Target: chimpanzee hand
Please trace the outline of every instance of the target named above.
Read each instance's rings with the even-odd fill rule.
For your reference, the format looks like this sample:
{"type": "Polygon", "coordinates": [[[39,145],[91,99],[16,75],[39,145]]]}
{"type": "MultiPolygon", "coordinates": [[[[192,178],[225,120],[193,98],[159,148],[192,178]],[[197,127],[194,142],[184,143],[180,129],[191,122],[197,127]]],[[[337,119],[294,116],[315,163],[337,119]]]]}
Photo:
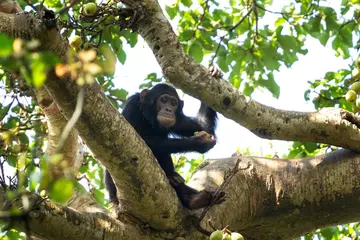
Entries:
{"type": "Polygon", "coordinates": [[[196,132],[195,131],[194,136],[190,137],[194,142],[194,147],[198,148],[195,150],[198,151],[200,153],[204,153],[208,151],[215,146],[216,142],[216,140],[214,136],[204,131],[199,131],[201,132],[196,132]]]}
{"type": "Polygon", "coordinates": [[[185,179],[178,173],[174,171],[172,174],[173,175],[168,175],[167,177],[172,187],[176,188],[178,186],[185,183],[185,179]]]}
{"type": "Polygon", "coordinates": [[[213,66],[211,66],[210,65],[209,70],[211,73],[211,74],[213,77],[221,79],[223,75],[221,71],[219,71],[221,70],[213,66]]]}

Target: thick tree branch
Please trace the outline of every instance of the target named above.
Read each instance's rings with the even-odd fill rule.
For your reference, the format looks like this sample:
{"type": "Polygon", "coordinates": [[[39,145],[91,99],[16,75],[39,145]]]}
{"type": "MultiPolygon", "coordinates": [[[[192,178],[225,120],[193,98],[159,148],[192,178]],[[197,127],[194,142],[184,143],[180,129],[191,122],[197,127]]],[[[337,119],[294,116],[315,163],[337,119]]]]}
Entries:
{"type": "Polygon", "coordinates": [[[339,146],[358,151],[360,150],[360,132],[357,117],[343,110],[337,109],[325,109],[321,111],[312,113],[285,111],[276,109],[263,105],[244,96],[239,92],[227,81],[219,81],[211,76],[207,69],[197,63],[185,53],[169,23],[156,0],[135,0],[131,2],[125,0],[124,3],[142,13],[142,17],[137,24],[139,33],[146,41],[153,52],[167,79],[176,86],[180,88],[185,92],[203,101],[225,116],[235,121],[248,129],[257,135],[264,138],[283,140],[319,142],[339,146]]]}
{"type": "MultiPolygon", "coordinates": [[[[32,204],[32,210],[24,213],[20,218],[13,215],[8,219],[15,229],[22,231],[28,230],[31,235],[43,239],[61,240],[66,239],[72,240],[81,239],[93,240],[114,239],[119,239],[119,236],[124,239],[150,239],[150,236],[141,234],[142,231],[130,222],[126,224],[112,218],[105,214],[97,212],[89,213],[83,212],[79,212],[71,208],[61,206],[48,200],[44,200],[37,196],[28,194],[27,196],[32,204]],[[25,220],[28,224],[29,229],[25,229],[25,220]]],[[[4,192],[0,189],[0,206],[2,206],[1,211],[8,211],[2,207],[10,205],[8,204],[4,192]]],[[[21,198],[16,201],[11,201],[11,206],[19,209],[23,209],[21,198]]]]}
{"type": "MultiPolygon", "coordinates": [[[[135,131],[111,104],[104,94],[100,86],[96,83],[85,87],[85,98],[82,114],[76,125],[79,134],[94,154],[111,173],[116,184],[119,189],[118,196],[122,204],[122,209],[130,214],[135,218],[157,229],[169,229],[178,228],[182,216],[179,213],[182,208],[174,190],[170,186],[153,155],[135,131]]],[[[56,28],[48,29],[30,14],[11,15],[0,13],[0,31],[12,37],[20,37],[24,39],[39,39],[44,50],[53,51],[63,62],[67,62],[68,42],[63,40],[56,28]]],[[[68,79],[60,79],[51,71],[44,86],[53,98],[66,119],[70,119],[74,111],[78,90],[77,85],[68,79]]]]}
{"type": "MultiPolygon", "coordinates": [[[[241,233],[252,239],[292,239],[318,228],[358,221],[360,220],[360,206],[358,202],[360,195],[360,155],[348,150],[340,150],[329,154],[301,159],[269,159],[253,157],[240,157],[241,161],[239,165],[239,170],[231,180],[226,190],[227,200],[224,204],[214,207],[208,212],[202,224],[205,229],[212,230],[211,224],[220,230],[228,224],[230,229],[241,233]]],[[[192,178],[190,185],[199,188],[209,184],[220,185],[225,175],[231,171],[237,161],[238,157],[224,159],[208,160],[203,168],[197,171],[192,178]]]]}

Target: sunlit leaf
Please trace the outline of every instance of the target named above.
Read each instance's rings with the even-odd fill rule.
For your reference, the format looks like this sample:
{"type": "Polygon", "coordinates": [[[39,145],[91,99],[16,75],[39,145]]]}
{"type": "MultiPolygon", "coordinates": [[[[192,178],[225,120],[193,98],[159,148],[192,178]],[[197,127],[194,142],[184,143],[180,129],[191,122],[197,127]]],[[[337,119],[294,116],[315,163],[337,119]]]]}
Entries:
{"type": "Polygon", "coordinates": [[[201,46],[202,45],[197,42],[199,41],[194,41],[191,45],[189,51],[189,55],[193,57],[196,61],[200,63],[202,61],[203,57],[203,51],[201,46]]]}
{"type": "Polygon", "coordinates": [[[63,203],[64,203],[72,196],[73,190],[73,183],[71,180],[65,179],[61,179],[56,181],[55,182],[51,188],[50,191],[50,198],[56,202],[63,203]]]}

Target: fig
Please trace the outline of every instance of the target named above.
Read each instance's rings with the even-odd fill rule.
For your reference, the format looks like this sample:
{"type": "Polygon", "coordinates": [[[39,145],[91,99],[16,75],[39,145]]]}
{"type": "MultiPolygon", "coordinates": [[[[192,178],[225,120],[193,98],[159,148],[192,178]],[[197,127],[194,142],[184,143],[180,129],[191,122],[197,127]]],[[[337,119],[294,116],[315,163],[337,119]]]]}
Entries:
{"type": "Polygon", "coordinates": [[[244,240],[244,237],[240,234],[236,232],[232,232],[231,236],[231,240],[244,240]]]}
{"type": "Polygon", "coordinates": [[[97,10],[97,6],[96,3],[91,2],[86,4],[85,3],[84,10],[84,14],[87,16],[91,16],[95,15],[97,10]]]}
{"type": "Polygon", "coordinates": [[[221,240],[232,240],[232,238],[230,234],[226,233],[223,235],[223,239],[221,240]]]}
{"type": "Polygon", "coordinates": [[[69,42],[71,47],[73,47],[75,49],[79,49],[82,43],[82,40],[80,36],[76,35],[74,35],[70,40],[69,42]]]}
{"type": "Polygon", "coordinates": [[[351,85],[350,90],[356,91],[355,92],[358,94],[360,94],[360,82],[355,82],[351,85]]]}
{"type": "Polygon", "coordinates": [[[356,102],[355,104],[357,108],[360,108],[360,98],[358,98],[357,97],[356,102]]]}
{"type": "Polygon", "coordinates": [[[345,100],[349,102],[354,102],[356,99],[356,92],[352,90],[350,90],[346,93],[345,98],[345,100]]]}
{"type": "Polygon", "coordinates": [[[222,240],[223,238],[223,232],[221,230],[217,230],[213,232],[212,232],[209,239],[212,240],[222,240]]]}

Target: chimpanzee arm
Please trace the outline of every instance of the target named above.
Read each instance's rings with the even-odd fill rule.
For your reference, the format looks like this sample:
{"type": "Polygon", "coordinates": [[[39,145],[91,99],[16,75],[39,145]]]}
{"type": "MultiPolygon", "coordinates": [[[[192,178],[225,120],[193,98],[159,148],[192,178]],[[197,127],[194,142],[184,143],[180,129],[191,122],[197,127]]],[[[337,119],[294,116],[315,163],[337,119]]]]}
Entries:
{"type": "Polygon", "coordinates": [[[199,122],[206,132],[210,133],[211,135],[215,135],[215,131],[217,118],[217,114],[214,110],[204,103],[201,103],[201,104],[200,108],[196,117],[197,121],[199,122]]]}
{"type": "Polygon", "coordinates": [[[158,138],[153,136],[151,137],[143,137],[146,143],[151,149],[154,155],[163,154],[169,154],[176,153],[189,152],[196,151],[194,152],[204,153],[211,149],[216,143],[215,139],[207,140],[202,136],[193,136],[189,138],[177,139],[169,138],[163,139],[165,138],[158,138]]]}
{"type": "Polygon", "coordinates": [[[172,130],[171,131],[178,135],[186,137],[193,136],[195,132],[202,131],[207,131],[205,132],[212,134],[210,135],[215,135],[216,122],[217,118],[217,113],[211,108],[206,105],[207,104],[202,103],[196,118],[194,119],[186,116],[182,114],[176,120],[176,124],[172,130]]]}

